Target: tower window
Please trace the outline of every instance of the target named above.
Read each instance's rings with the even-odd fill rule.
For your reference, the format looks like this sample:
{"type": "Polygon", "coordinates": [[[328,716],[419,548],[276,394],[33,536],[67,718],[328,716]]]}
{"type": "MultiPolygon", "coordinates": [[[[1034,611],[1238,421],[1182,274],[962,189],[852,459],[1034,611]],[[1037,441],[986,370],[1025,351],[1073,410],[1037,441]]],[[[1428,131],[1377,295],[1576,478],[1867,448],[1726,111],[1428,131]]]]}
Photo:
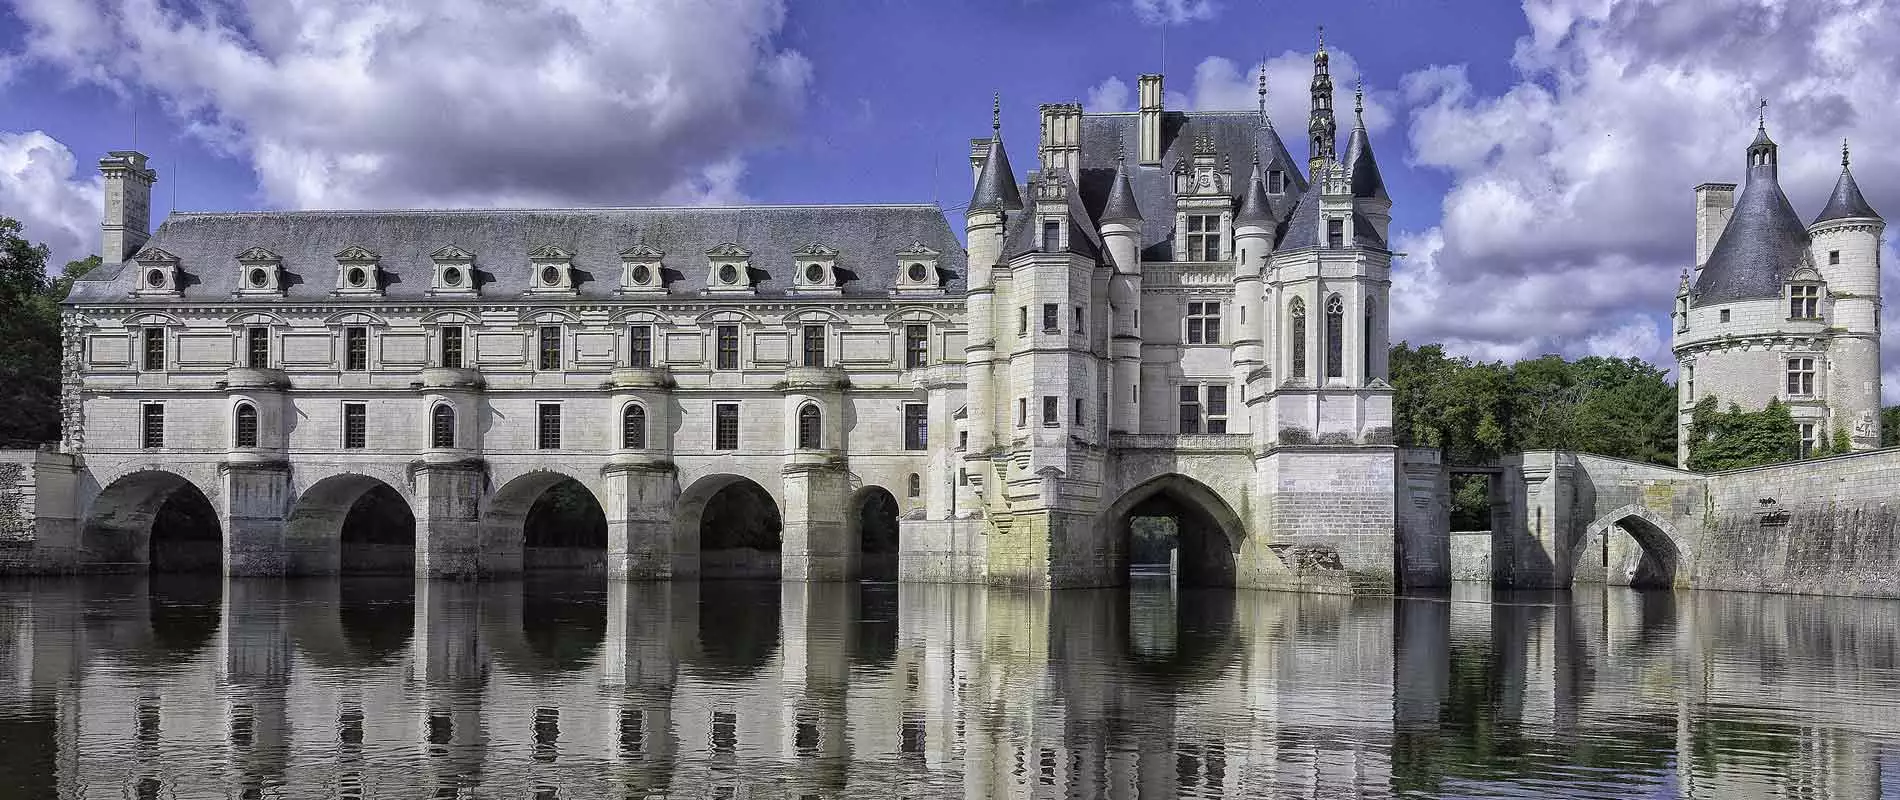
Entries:
{"type": "Polygon", "coordinates": [[[161,371],[165,369],[166,353],[165,329],[156,327],[143,328],[142,369],[148,371],[161,371]]]}
{"type": "Polygon", "coordinates": [[[1199,387],[1195,385],[1184,385],[1179,387],[1178,393],[1179,401],[1179,434],[1200,434],[1201,410],[1199,387]]]}
{"type": "Polygon", "coordinates": [[[254,448],[258,446],[258,416],[255,407],[249,403],[241,403],[235,408],[234,431],[235,446],[241,448],[254,448]]]}
{"type": "Polygon", "coordinates": [[[1816,430],[1816,425],[1809,423],[1803,423],[1798,426],[1799,430],[1799,458],[1810,458],[1817,445],[1816,430]]]}
{"type": "Polygon", "coordinates": [[[1044,396],[1042,406],[1042,427],[1060,427],[1059,410],[1059,398],[1055,396],[1044,396]]]}
{"type": "Polygon", "coordinates": [[[1731,318],[1731,313],[1729,309],[1721,309],[1719,312],[1719,322],[1724,323],[1728,323],[1731,318]]]}
{"type": "Polygon", "coordinates": [[[142,447],[151,449],[164,447],[165,425],[164,405],[160,403],[144,403],[141,408],[141,441],[142,447]]]}
{"type": "Polygon", "coordinates": [[[1071,405],[1073,405],[1071,422],[1072,426],[1081,427],[1085,427],[1085,401],[1081,398],[1074,398],[1071,405]]]}
{"type": "Polygon", "coordinates": [[[1056,253],[1061,251],[1060,240],[1060,223],[1056,221],[1045,221],[1042,225],[1042,253],[1056,253]]]}
{"type": "Polygon", "coordinates": [[[1079,334],[1083,333],[1085,328],[1085,312],[1083,306],[1078,305],[1074,307],[1074,321],[1073,330],[1079,334]]]}
{"type": "Polygon", "coordinates": [[[364,327],[347,327],[345,331],[345,357],[344,370],[349,371],[367,371],[367,349],[368,329],[364,327]]]}
{"type": "Polygon", "coordinates": [[[360,403],[343,403],[343,448],[348,449],[365,449],[367,435],[367,405],[360,403]]]}
{"type": "Polygon", "coordinates": [[[1328,299],[1326,310],[1326,377],[1331,378],[1343,377],[1343,301],[1337,294],[1328,299]]]}
{"type": "Polygon", "coordinates": [[[1686,401],[1693,402],[1695,397],[1694,384],[1694,368],[1692,364],[1683,364],[1683,384],[1686,401]]]}
{"type": "Polygon", "coordinates": [[[1290,327],[1289,344],[1291,348],[1291,376],[1295,378],[1306,378],[1306,314],[1302,298],[1294,298],[1289,311],[1290,327]]]}
{"type": "Polygon", "coordinates": [[[439,403],[431,411],[431,448],[449,449],[455,447],[455,439],[456,417],[454,409],[448,403],[439,403]]]}
{"type": "MultiPolygon", "coordinates": [[[[1362,335],[1362,368],[1364,372],[1363,378],[1368,384],[1374,376],[1375,350],[1374,346],[1375,320],[1375,301],[1369,298],[1365,302],[1365,308],[1362,335]]],[[[1243,401],[1245,388],[1243,385],[1243,401]]]]}
{"type": "Polygon", "coordinates": [[[903,406],[903,449],[911,451],[921,451],[927,449],[927,405],[920,403],[908,403],[903,406]]]}
{"type": "Polygon", "coordinates": [[[1840,264],[1840,250],[1830,250],[1828,254],[1828,263],[1831,265],[1836,265],[1840,264]]]}
{"type": "Polygon", "coordinates": [[[1809,357],[1789,358],[1787,364],[1787,391],[1790,397],[1811,397],[1814,392],[1815,360],[1809,357]]]}
{"type": "Polygon", "coordinates": [[[629,362],[631,367],[651,367],[653,362],[653,331],[651,325],[634,325],[629,328],[629,362]]]}
{"type": "Polygon", "coordinates": [[[543,403],[538,405],[537,446],[543,450],[555,450],[561,448],[562,407],[557,403],[543,403]]]}
{"type": "Polygon", "coordinates": [[[1027,399],[1018,397],[1018,401],[1016,417],[1016,425],[1018,428],[1027,426],[1027,399]]]}
{"type": "Polygon", "coordinates": [[[925,367],[928,362],[928,326],[920,324],[905,325],[905,365],[907,369],[916,369],[925,367]]]}
{"type": "Polygon", "coordinates": [[[1048,303],[1043,305],[1042,325],[1044,333],[1059,333],[1059,304],[1048,303]]]}
{"type": "Polygon", "coordinates": [[[821,367],[825,365],[826,333],[826,325],[805,325],[802,329],[802,345],[803,365],[807,367],[821,367]]]}
{"type": "Polygon", "coordinates": [[[1227,432],[1227,416],[1228,412],[1227,391],[1228,387],[1224,385],[1208,385],[1206,389],[1206,403],[1205,407],[1207,432],[1211,434],[1223,434],[1227,432]]]}
{"type": "Polygon", "coordinates": [[[248,327],[246,331],[246,367],[253,369],[265,369],[269,367],[270,355],[269,327],[248,327]]]}
{"type": "Polygon", "coordinates": [[[647,428],[646,413],[643,406],[636,403],[629,403],[623,412],[622,448],[632,450],[647,449],[647,428]]]}
{"type": "Polygon", "coordinates": [[[538,331],[539,342],[537,367],[541,370],[557,370],[561,368],[562,354],[561,328],[557,326],[541,326],[538,331]]]}
{"type": "Polygon", "coordinates": [[[907,480],[907,495],[911,498],[917,498],[921,496],[921,477],[916,473],[909,473],[907,480]]]}
{"type": "Polygon", "coordinates": [[[1187,215],[1187,231],[1188,261],[1218,261],[1221,257],[1220,215],[1187,215]]]}
{"type": "Polygon", "coordinates": [[[1220,321],[1221,307],[1218,301],[1187,303],[1186,332],[1187,344],[1218,344],[1220,340],[1220,321]]]}
{"type": "Polygon", "coordinates": [[[716,368],[723,370],[736,370],[739,366],[739,327],[735,325],[718,325],[715,330],[716,344],[716,368]]]}
{"type": "Polygon", "coordinates": [[[820,409],[814,404],[806,404],[799,409],[797,420],[797,426],[798,448],[807,450],[820,449],[822,445],[822,419],[820,409]]]}
{"type": "Polygon", "coordinates": [[[737,450],[739,445],[739,406],[735,403],[715,404],[715,450],[737,450]]]}
{"type": "Polygon", "coordinates": [[[1344,220],[1336,219],[1327,219],[1327,237],[1328,247],[1334,249],[1344,248],[1344,220]]]}
{"type": "Polygon", "coordinates": [[[1028,328],[1028,306],[1019,307],[1018,324],[1018,337],[1026,336],[1028,328]]]}
{"type": "Polygon", "coordinates": [[[1281,194],[1284,190],[1284,173],[1280,170],[1272,170],[1268,172],[1267,189],[1270,194],[1281,194]]]}
{"type": "Polygon", "coordinates": [[[1790,284],[1789,289],[1789,317],[1795,319],[1819,319],[1818,309],[1819,286],[1812,284],[1790,284]]]}
{"type": "Polygon", "coordinates": [[[441,366],[447,368],[461,368],[463,364],[463,328],[459,326],[444,326],[440,331],[440,358],[441,366]]]}

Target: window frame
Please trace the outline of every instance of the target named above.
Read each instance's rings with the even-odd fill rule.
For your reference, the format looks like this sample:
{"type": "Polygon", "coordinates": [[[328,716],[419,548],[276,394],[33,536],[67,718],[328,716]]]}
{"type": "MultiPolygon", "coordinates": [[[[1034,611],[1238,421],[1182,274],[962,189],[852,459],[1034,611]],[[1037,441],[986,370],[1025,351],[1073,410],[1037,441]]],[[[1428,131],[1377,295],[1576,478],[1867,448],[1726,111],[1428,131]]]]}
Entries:
{"type": "Polygon", "coordinates": [[[823,450],[823,412],[815,402],[806,402],[799,407],[796,413],[796,450],[823,450]]]}
{"type": "Polygon", "coordinates": [[[1045,395],[1042,399],[1042,428],[1057,428],[1062,427],[1060,411],[1060,397],[1056,395],[1045,395]]]}
{"type": "Polygon", "coordinates": [[[437,350],[438,366],[451,369],[463,369],[466,362],[465,335],[464,325],[441,325],[438,330],[438,345],[437,350]]]}
{"type": "Polygon", "coordinates": [[[456,449],[456,437],[457,414],[452,404],[447,402],[438,402],[430,409],[430,448],[435,449],[456,449]]]}
{"type": "Polygon", "coordinates": [[[253,449],[259,447],[259,422],[257,409],[254,404],[248,401],[241,401],[233,407],[233,447],[239,449],[253,449]]]}
{"type": "Polygon", "coordinates": [[[1325,376],[1328,380],[1344,378],[1345,367],[1344,360],[1344,305],[1343,298],[1338,294],[1333,294],[1326,300],[1325,315],[1325,330],[1326,348],[1324,366],[1325,376]]]}
{"type": "Polygon", "coordinates": [[[1789,284],[1787,292],[1789,320],[1821,320],[1819,301],[1821,293],[1819,284],[1812,282],[1795,282],[1789,284]]]}
{"type": "Polygon", "coordinates": [[[928,449],[928,407],[926,403],[907,402],[902,404],[901,412],[902,440],[902,449],[906,451],[923,451],[928,449]]]}
{"type": "Polygon", "coordinates": [[[1209,262],[1218,261],[1222,259],[1221,214],[1189,213],[1185,215],[1187,260],[1194,262],[1209,262]]]}
{"type": "Polygon", "coordinates": [[[628,326],[628,358],[629,366],[635,368],[651,368],[654,363],[654,335],[653,326],[648,323],[635,323],[628,326]]]}
{"type": "Polygon", "coordinates": [[[163,326],[148,326],[141,329],[141,343],[140,372],[162,372],[167,370],[168,353],[167,332],[163,326]]]}
{"type": "Polygon", "coordinates": [[[621,448],[628,450],[648,450],[648,417],[645,407],[636,401],[627,403],[622,409],[621,420],[621,448]]]}
{"type": "Polygon", "coordinates": [[[735,323],[714,325],[715,347],[714,369],[725,371],[737,370],[741,368],[740,351],[741,326],[735,323]]]}
{"type": "Polygon", "coordinates": [[[1303,379],[1307,377],[1307,356],[1306,347],[1307,329],[1306,311],[1303,298],[1295,297],[1290,301],[1288,313],[1290,333],[1288,339],[1291,346],[1289,374],[1290,378],[1303,379]]]}
{"type": "Polygon", "coordinates": [[[1812,453],[1819,443],[1818,437],[1819,426],[1813,423],[1797,423],[1798,437],[1798,457],[1803,459],[1812,457],[1812,453]]]}
{"type": "Polygon", "coordinates": [[[245,367],[251,369],[269,369],[271,364],[270,328],[266,326],[246,326],[244,335],[245,347],[245,367]]]}
{"type": "Polygon", "coordinates": [[[1344,249],[1346,245],[1345,236],[1345,219],[1338,217],[1334,217],[1326,219],[1326,240],[1328,249],[1344,249]]]}
{"type": "Polygon", "coordinates": [[[563,368],[564,358],[563,328],[559,325],[539,325],[536,332],[536,367],[537,371],[559,371],[563,368]]]}
{"type": "Polygon", "coordinates": [[[826,367],[828,326],[821,324],[803,324],[801,328],[801,364],[805,367],[826,367]]]}
{"type": "Polygon", "coordinates": [[[1187,306],[1187,313],[1184,317],[1185,329],[1185,343],[1193,345],[1219,345],[1221,341],[1221,325],[1222,305],[1220,301],[1188,301],[1187,306]]]}
{"type": "Polygon", "coordinates": [[[1041,223],[1040,253],[1062,253],[1061,238],[1061,222],[1054,220],[1046,220],[1041,223]]]}
{"type": "Polygon", "coordinates": [[[165,447],[165,403],[156,401],[140,402],[140,449],[161,449],[165,447]]]}
{"type": "Polygon", "coordinates": [[[1027,397],[1018,397],[1016,420],[1016,427],[1020,429],[1027,427],[1027,397]]]}
{"type": "Polygon", "coordinates": [[[740,405],[736,402],[714,402],[714,416],[713,449],[717,451],[735,451],[739,449],[740,441],[740,419],[739,415],[740,405]]]}
{"type": "Polygon", "coordinates": [[[1202,431],[1202,419],[1203,415],[1200,388],[1200,384],[1180,384],[1177,389],[1177,435],[1199,435],[1202,431]]]}
{"type": "Polygon", "coordinates": [[[1203,401],[1202,405],[1203,427],[1207,434],[1226,434],[1229,418],[1229,386],[1223,383],[1202,384],[1203,401]]]}
{"type": "Polygon", "coordinates": [[[562,446],[563,423],[562,402],[537,402],[536,429],[536,450],[560,450],[562,446]]]}
{"type": "Polygon", "coordinates": [[[344,352],[343,371],[350,372],[368,371],[369,362],[368,353],[369,330],[367,326],[345,326],[344,331],[344,352]]]}
{"type": "Polygon", "coordinates": [[[929,324],[912,323],[904,325],[904,348],[906,369],[918,369],[927,367],[929,363],[929,324]]]}
{"type": "Polygon", "coordinates": [[[1060,311],[1061,303],[1043,303],[1042,332],[1046,334],[1059,334],[1061,331],[1060,327],[1061,317],[1060,311]]]}
{"type": "Polygon", "coordinates": [[[1790,356],[1785,361],[1786,388],[1788,397],[1806,399],[1815,397],[1814,389],[1817,370],[1817,359],[1812,356],[1790,356]]]}
{"type": "Polygon", "coordinates": [[[349,450],[367,450],[367,430],[368,424],[367,403],[359,401],[347,401],[342,404],[342,423],[341,427],[342,449],[349,450]]]}

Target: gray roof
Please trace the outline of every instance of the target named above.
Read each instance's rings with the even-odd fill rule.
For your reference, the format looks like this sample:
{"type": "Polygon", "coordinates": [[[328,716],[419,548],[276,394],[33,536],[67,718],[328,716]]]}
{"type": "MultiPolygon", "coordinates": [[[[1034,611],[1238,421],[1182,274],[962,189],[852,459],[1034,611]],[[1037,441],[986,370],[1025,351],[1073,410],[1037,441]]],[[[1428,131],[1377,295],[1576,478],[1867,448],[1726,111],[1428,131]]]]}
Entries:
{"type": "MultiPolygon", "coordinates": [[[[1067,251],[1102,261],[1104,250],[1100,236],[1072,182],[1065,176],[1060,176],[1060,180],[1069,188],[1066,194],[1070,233],[1067,251]]],[[[1008,216],[1002,255],[1003,260],[1009,260],[1021,255],[1041,251],[1040,237],[1035,215],[1027,210],[1008,216]]],[[[1041,173],[1031,173],[1029,185],[1032,190],[1045,176],[1041,173]]]]}
{"type": "Polygon", "coordinates": [[[1275,221],[1270,201],[1266,192],[1264,171],[1258,163],[1255,163],[1240,207],[1235,219],[1236,224],[1257,223],[1271,228],[1275,221]]]}
{"type": "MultiPolygon", "coordinates": [[[[1321,246],[1320,222],[1321,184],[1315,182],[1301,195],[1293,212],[1282,224],[1275,250],[1282,251],[1321,246]]],[[[1387,245],[1379,236],[1376,227],[1362,214],[1355,210],[1353,217],[1354,246],[1383,248],[1387,245]]]]}
{"type": "Polygon", "coordinates": [[[999,132],[993,135],[982,171],[979,175],[968,209],[972,211],[985,209],[1013,211],[1023,208],[1023,202],[999,132]]]}
{"type": "Polygon", "coordinates": [[[1701,270],[1691,293],[1696,303],[1703,304],[1779,297],[1787,277],[1809,258],[1809,236],[1779,186],[1773,163],[1749,168],[1746,183],[1727,224],[1701,270]]]}
{"type": "MultiPolygon", "coordinates": [[[[898,251],[919,243],[938,252],[939,274],[951,292],[964,289],[965,253],[939,209],[929,205],[837,205],[819,206],[690,207],[547,210],[323,211],[171,214],[147,245],[178,257],[186,300],[229,301],[238,285],[237,254],[258,246],[280,256],[288,300],[328,299],[335,286],[337,252],[359,246],[377,254],[387,299],[425,299],[433,274],[432,252],[450,244],[472,254],[481,297],[506,298],[523,295],[531,273],[530,251],[551,244],[570,252],[579,297],[599,299],[617,297],[622,251],[642,244],[664,252],[663,271],[670,297],[695,296],[704,291],[709,271],[706,251],[728,242],[749,250],[758,295],[784,295],[791,281],[795,250],[814,243],[837,249],[836,266],[848,296],[889,296],[898,276],[898,251]]],[[[127,301],[138,271],[109,263],[75,284],[69,300],[74,303],[127,301]]]]}
{"type": "Polygon", "coordinates": [[[1119,221],[1142,221],[1142,215],[1127,173],[1125,162],[1119,162],[1113,178],[1108,198],[1098,217],[1102,222],[1119,221]]]}
{"type": "Polygon", "coordinates": [[[1355,198],[1380,199],[1389,199],[1369,141],[1369,137],[1361,119],[1351,133],[1345,163],[1349,171],[1352,193],[1355,198]]]}
{"type": "MultiPolygon", "coordinates": [[[[1192,157],[1195,140],[1203,135],[1211,137],[1217,157],[1241,170],[1257,157],[1264,169],[1284,171],[1287,191],[1268,197],[1276,220],[1284,219],[1306,185],[1300,170],[1271,126],[1263,126],[1256,112],[1164,112],[1161,119],[1162,158],[1159,166],[1133,164],[1126,169],[1135,201],[1148,212],[1141,227],[1142,258],[1153,261],[1172,261],[1174,213],[1159,213],[1177,206],[1172,175],[1178,163],[1192,157]]],[[[1080,170],[1076,180],[1084,203],[1093,219],[1101,220],[1106,209],[1123,143],[1135,143],[1139,137],[1138,113],[1084,114],[1080,134],[1080,170]]],[[[1236,195],[1233,200],[1238,207],[1242,199],[1236,195]]]]}
{"type": "Polygon", "coordinates": [[[1864,218],[1880,219],[1879,215],[1868,203],[1862,195],[1849,169],[1844,166],[1836,185],[1825,207],[1814,220],[1816,224],[1837,219],[1864,218]]]}

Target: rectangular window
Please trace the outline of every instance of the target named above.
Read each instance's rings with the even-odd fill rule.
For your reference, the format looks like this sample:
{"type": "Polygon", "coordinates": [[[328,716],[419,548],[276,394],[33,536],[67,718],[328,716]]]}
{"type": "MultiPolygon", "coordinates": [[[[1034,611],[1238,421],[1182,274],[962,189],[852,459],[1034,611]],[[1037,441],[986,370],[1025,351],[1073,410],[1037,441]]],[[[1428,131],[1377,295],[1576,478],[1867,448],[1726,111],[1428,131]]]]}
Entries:
{"type": "Polygon", "coordinates": [[[1188,261],[1218,261],[1221,257],[1220,215],[1187,215],[1188,235],[1187,233],[1188,261]]]}
{"type": "Polygon", "coordinates": [[[735,370],[739,368],[739,327],[735,325],[718,325],[716,329],[716,368],[723,370],[735,370]]]}
{"type": "Polygon", "coordinates": [[[739,445],[739,405],[731,403],[715,404],[715,450],[737,450],[739,445]]]}
{"type": "Polygon", "coordinates": [[[1073,426],[1080,427],[1084,426],[1084,400],[1076,397],[1073,401],[1073,411],[1071,423],[1073,426]]]}
{"type": "Polygon", "coordinates": [[[143,348],[142,369],[149,371],[163,371],[166,367],[166,349],[165,332],[163,328],[151,327],[143,329],[143,348]]]}
{"type": "Polygon", "coordinates": [[[1028,328],[1028,306],[1019,307],[1018,328],[1018,337],[1026,336],[1028,328]]]}
{"type": "Polygon", "coordinates": [[[440,331],[440,345],[441,349],[440,358],[441,366],[447,368],[461,368],[463,364],[463,328],[459,326],[444,326],[440,331]]]}
{"type": "Polygon", "coordinates": [[[1220,321],[1221,305],[1216,300],[1208,302],[1189,302],[1187,305],[1186,330],[1188,344],[1220,344],[1220,321]]]}
{"type": "Polygon", "coordinates": [[[1787,390],[1789,395],[1793,397],[1807,397],[1813,395],[1815,370],[1814,358],[1790,358],[1787,363],[1787,390]]]}
{"type": "Polygon", "coordinates": [[[1729,309],[1722,309],[1719,313],[1719,321],[1722,323],[1728,323],[1731,317],[1729,309]]]}
{"type": "Polygon", "coordinates": [[[1060,223],[1055,221],[1047,221],[1042,224],[1042,253],[1056,253],[1061,251],[1060,242],[1060,223]]]}
{"type": "Polygon", "coordinates": [[[164,448],[164,405],[160,403],[147,403],[142,405],[141,432],[141,443],[143,448],[164,448]]]}
{"type": "Polygon", "coordinates": [[[803,366],[810,367],[825,367],[826,333],[826,326],[820,325],[805,325],[802,329],[802,342],[803,366]]]}
{"type": "Polygon", "coordinates": [[[1799,424],[1799,434],[1800,438],[1799,449],[1799,458],[1809,458],[1817,445],[1816,434],[1816,425],[1807,423],[1799,424]]]}
{"type": "Polygon", "coordinates": [[[539,342],[537,367],[541,370],[559,370],[562,365],[562,329],[558,326],[540,326],[538,333],[539,342]]]}
{"type": "Polygon", "coordinates": [[[1334,249],[1344,248],[1344,221],[1340,219],[1328,219],[1327,224],[1327,237],[1328,247],[1334,249]]]}
{"type": "Polygon", "coordinates": [[[270,352],[269,327],[248,327],[246,331],[246,367],[253,369],[268,369],[270,362],[270,352]]]}
{"type": "Polygon", "coordinates": [[[1828,263],[1831,265],[1836,265],[1840,264],[1840,250],[1830,250],[1828,256],[1828,263]]]}
{"type": "Polygon", "coordinates": [[[1059,398],[1055,396],[1043,396],[1042,423],[1044,427],[1060,427],[1059,410],[1059,398]]]}
{"type": "Polygon", "coordinates": [[[1043,305],[1042,322],[1042,328],[1045,333],[1056,333],[1060,332],[1059,321],[1059,304],[1048,303],[1043,305]]]}
{"type": "Polygon", "coordinates": [[[903,446],[905,450],[914,450],[919,451],[927,449],[927,405],[918,403],[908,403],[903,406],[903,446]]]}
{"type": "Polygon", "coordinates": [[[1685,365],[1683,368],[1683,380],[1685,396],[1685,400],[1693,402],[1694,398],[1694,370],[1692,365],[1685,365]]]}
{"type": "Polygon", "coordinates": [[[643,368],[653,366],[653,331],[651,325],[634,325],[629,328],[629,366],[643,368]]]}
{"type": "Polygon", "coordinates": [[[367,408],[365,403],[344,403],[343,408],[343,448],[348,449],[366,449],[367,408]]]}
{"type": "Polygon", "coordinates": [[[905,326],[905,365],[907,369],[916,369],[925,367],[928,363],[928,325],[914,324],[905,326]]]}
{"type": "Polygon", "coordinates": [[[552,403],[538,404],[538,424],[537,429],[538,449],[552,450],[561,448],[561,438],[562,408],[560,404],[552,403]]]}
{"type": "Polygon", "coordinates": [[[958,450],[968,450],[968,431],[958,431],[958,450]]]}
{"type": "Polygon", "coordinates": [[[1016,418],[1016,425],[1018,428],[1027,426],[1027,402],[1026,398],[1018,398],[1016,418]]]}
{"type": "Polygon", "coordinates": [[[1279,170],[1271,170],[1268,175],[1267,188],[1269,193],[1276,194],[1281,194],[1284,190],[1284,173],[1279,170]]]}
{"type": "Polygon", "coordinates": [[[1178,395],[1179,399],[1179,434],[1198,434],[1200,430],[1200,424],[1201,408],[1199,400],[1199,386],[1190,385],[1179,387],[1178,395]]]}
{"type": "Polygon", "coordinates": [[[1818,308],[1819,286],[1810,284],[1794,284],[1789,287],[1790,297],[1790,306],[1789,317],[1796,319],[1819,319],[1818,308]]]}
{"type": "Polygon", "coordinates": [[[1074,321],[1073,330],[1079,334],[1083,333],[1085,329],[1085,315],[1084,308],[1078,305],[1074,309],[1074,321]]]}
{"type": "Polygon", "coordinates": [[[1206,431],[1211,434],[1223,434],[1227,432],[1226,427],[1228,410],[1227,393],[1228,387],[1224,385],[1208,385],[1206,389],[1206,431]]]}
{"type": "Polygon", "coordinates": [[[367,371],[368,335],[368,327],[347,327],[345,331],[345,358],[344,369],[348,371],[367,371]]]}

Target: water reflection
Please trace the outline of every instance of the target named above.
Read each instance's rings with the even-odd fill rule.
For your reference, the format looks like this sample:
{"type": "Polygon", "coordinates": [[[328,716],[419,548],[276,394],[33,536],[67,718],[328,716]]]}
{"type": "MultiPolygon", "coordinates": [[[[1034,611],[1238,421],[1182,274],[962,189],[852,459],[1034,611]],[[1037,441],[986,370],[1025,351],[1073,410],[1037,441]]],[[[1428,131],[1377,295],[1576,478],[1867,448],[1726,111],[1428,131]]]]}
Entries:
{"type": "Polygon", "coordinates": [[[1894,786],[1891,741],[1900,729],[1900,603],[1711,593],[1455,594],[1394,599],[1171,589],[1163,582],[1101,592],[1018,592],[975,587],[750,583],[607,584],[573,580],[480,584],[395,580],[230,581],[163,578],[0,583],[0,796],[65,797],[1090,797],[1529,797],[1874,798],[1894,786]]]}

